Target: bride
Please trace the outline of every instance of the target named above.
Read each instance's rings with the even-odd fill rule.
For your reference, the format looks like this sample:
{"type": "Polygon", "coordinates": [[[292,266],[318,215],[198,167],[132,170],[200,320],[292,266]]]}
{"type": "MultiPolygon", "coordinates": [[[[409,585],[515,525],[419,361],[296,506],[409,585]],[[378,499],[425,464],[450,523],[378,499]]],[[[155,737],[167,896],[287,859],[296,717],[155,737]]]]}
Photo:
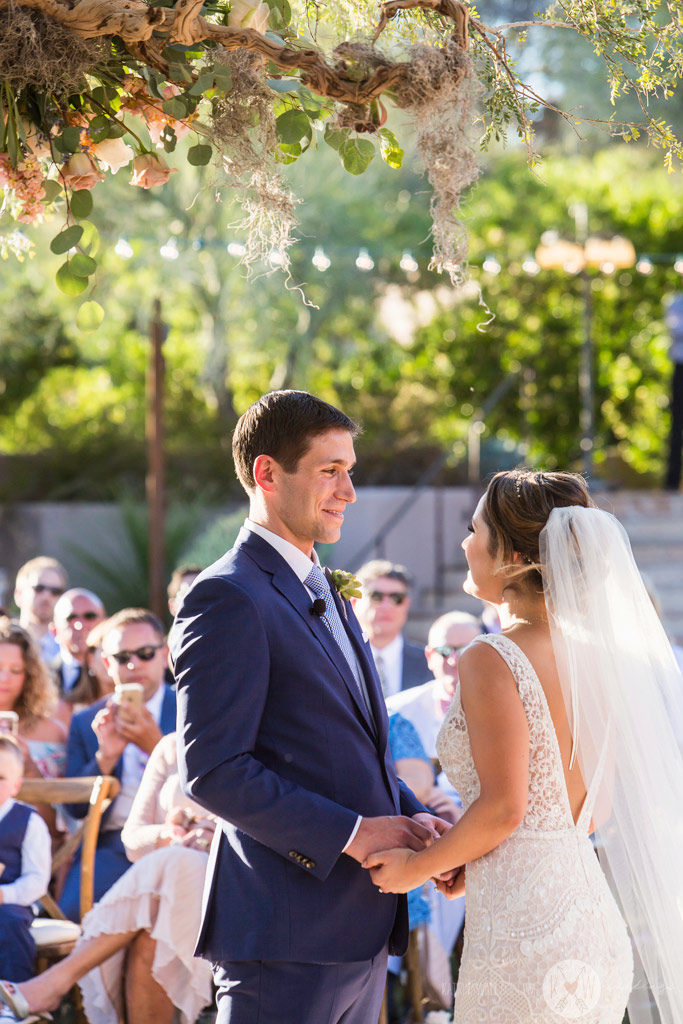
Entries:
{"type": "Polygon", "coordinates": [[[679,715],[683,691],[671,649],[637,571],[625,533],[614,517],[593,506],[582,478],[571,474],[514,471],[496,474],[477,507],[463,545],[469,568],[464,590],[498,607],[504,632],[479,638],[460,656],[460,683],[437,741],[441,764],[463,800],[464,815],[447,834],[423,851],[389,850],[368,856],[365,864],[381,891],[404,892],[432,878],[448,896],[460,895],[467,881],[465,941],[453,1017],[461,1024],[545,1024],[573,1019],[596,1024],[621,1024],[628,1000],[631,1024],[683,1022],[683,974],[680,970],[683,929],[682,813],[683,762],[665,702],[679,715]]]}

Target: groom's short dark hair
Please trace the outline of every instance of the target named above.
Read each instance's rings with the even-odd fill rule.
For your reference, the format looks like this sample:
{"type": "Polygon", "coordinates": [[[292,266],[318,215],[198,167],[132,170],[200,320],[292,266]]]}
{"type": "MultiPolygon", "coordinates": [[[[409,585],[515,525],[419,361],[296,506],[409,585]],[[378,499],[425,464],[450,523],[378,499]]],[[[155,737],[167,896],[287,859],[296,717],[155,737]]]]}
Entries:
{"type": "Polygon", "coordinates": [[[248,492],[256,487],[252,469],[258,455],[270,455],[289,473],[294,472],[300,459],[307,451],[312,438],[331,429],[347,430],[353,438],[360,432],[359,426],[336,407],[304,391],[282,390],[266,394],[250,406],[240,418],[233,434],[232,449],[235,468],[240,481],[248,492]]]}

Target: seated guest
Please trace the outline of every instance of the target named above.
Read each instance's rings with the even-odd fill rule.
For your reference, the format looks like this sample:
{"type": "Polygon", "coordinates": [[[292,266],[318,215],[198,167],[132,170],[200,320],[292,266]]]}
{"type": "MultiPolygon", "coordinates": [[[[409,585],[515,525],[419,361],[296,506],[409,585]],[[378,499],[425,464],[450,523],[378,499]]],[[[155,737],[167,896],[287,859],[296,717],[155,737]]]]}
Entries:
{"type": "Polygon", "coordinates": [[[15,585],[14,599],[19,611],[19,623],[29,634],[38,647],[43,660],[49,664],[59,653],[58,644],[50,628],[53,621],[53,614],[56,601],[64,592],[68,585],[68,577],[66,571],[59,561],[50,557],[39,556],[22,565],[17,573],[15,585]]]}
{"type": "Polygon", "coordinates": [[[73,714],[114,692],[114,682],[107,670],[102,657],[101,645],[107,620],[97,624],[87,637],[83,668],[80,679],[75,686],[64,694],[57,707],[56,716],[69,728],[73,714]]]}
{"type": "MultiPolygon", "coordinates": [[[[29,778],[53,778],[64,774],[67,735],[64,724],[52,716],[57,704],[57,693],[53,682],[29,633],[10,618],[0,618],[0,710],[6,723],[15,734],[24,757],[24,775],[29,778]]],[[[57,826],[55,809],[49,805],[41,805],[36,808],[44,819],[53,837],[57,838],[61,831],[57,826]]]]}
{"type": "Polygon", "coordinates": [[[410,592],[412,585],[412,576],[405,567],[385,560],[373,560],[363,565],[356,574],[362,586],[362,596],[352,601],[355,613],[365,634],[368,638],[385,699],[396,693],[421,684],[430,676],[423,646],[405,640],[403,634],[410,608],[410,592]]]}
{"type": "Polygon", "coordinates": [[[84,665],[88,635],[97,623],[103,621],[106,615],[104,606],[98,596],[91,591],[80,588],[74,588],[65,592],[55,605],[53,630],[59,646],[59,653],[51,665],[60,694],[66,694],[79,683],[84,672],[84,665]]]}
{"type": "Polygon", "coordinates": [[[186,593],[188,592],[198,575],[203,571],[203,567],[195,565],[184,564],[175,568],[172,574],[167,588],[168,602],[168,606],[170,614],[174,618],[186,593]]]}
{"type": "Polygon", "coordinates": [[[200,925],[202,891],[214,820],[181,792],[177,769],[175,733],[162,738],[150,757],[122,835],[132,865],[83,919],[83,932],[72,954],[28,982],[15,973],[3,975],[13,980],[0,983],[0,1000],[9,1008],[4,1015],[11,1021],[57,1008],[62,998],[76,982],[80,982],[85,1013],[90,1024],[150,1024],[171,1024],[176,1009],[180,1011],[181,1024],[193,1024],[202,1009],[212,1001],[211,968],[207,961],[193,957],[195,942],[200,925]]]}
{"type": "Polygon", "coordinates": [[[30,928],[33,916],[30,905],[46,893],[50,877],[51,857],[51,842],[47,826],[33,808],[14,799],[23,781],[23,755],[17,742],[12,736],[2,734],[0,738],[0,864],[2,868],[0,876],[0,976],[14,978],[23,981],[32,977],[35,967],[35,947],[30,928]]]}
{"type": "MultiPolygon", "coordinates": [[[[99,900],[129,866],[120,833],[139,786],[147,759],[161,737],[175,729],[176,703],[174,691],[163,682],[168,653],[162,624],[154,614],[144,609],[128,608],[110,617],[103,629],[102,648],[104,663],[116,686],[133,683],[142,686],[141,704],[137,710],[129,704],[123,710],[110,695],[72,716],[67,755],[67,776],[113,775],[121,781],[121,791],[103,817],[95,859],[95,899],[99,900]]],[[[80,860],[77,856],[68,874],[60,903],[65,914],[73,920],[78,920],[80,860]]],[[[82,818],[88,809],[82,804],[68,806],[69,813],[82,818]]]]}

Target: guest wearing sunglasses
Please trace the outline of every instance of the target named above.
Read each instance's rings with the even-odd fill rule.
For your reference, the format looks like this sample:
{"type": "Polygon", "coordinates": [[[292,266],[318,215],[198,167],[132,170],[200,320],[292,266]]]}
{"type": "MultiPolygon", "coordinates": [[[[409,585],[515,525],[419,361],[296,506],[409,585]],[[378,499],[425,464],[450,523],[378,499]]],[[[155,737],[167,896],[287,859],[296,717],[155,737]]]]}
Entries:
{"type": "Polygon", "coordinates": [[[362,586],[362,597],[354,601],[354,610],[364,632],[368,638],[385,699],[403,690],[419,685],[429,678],[430,674],[423,647],[405,640],[403,633],[410,608],[410,593],[412,585],[412,576],[404,566],[377,559],[364,564],[356,574],[362,586]]]}
{"type": "Polygon", "coordinates": [[[68,577],[65,569],[57,559],[44,556],[38,556],[25,563],[17,572],[14,595],[14,600],[19,610],[19,623],[38,646],[41,657],[48,664],[59,654],[58,644],[50,628],[53,618],[55,603],[68,587],[68,577]]]}
{"type": "Polygon", "coordinates": [[[61,696],[65,695],[78,686],[84,674],[88,635],[92,629],[106,618],[104,605],[98,596],[91,591],[83,588],[73,588],[65,592],[57,601],[54,608],[54,619],[52,628],[59,647],[59,653],[50,665],[61,696]]]}
{"type": "MultiPolygon", "coordinates": [[[[72,717],[67,752],[67,776],[115,775],[122,784],[119,794],[103,817],[95,860],[95,900],[99,899],[129,866],[121,838],[121,830],[130,810],[150,753],[161,738],[175,729],[176,703],[174,690],[163,682],[168,653],[162,624],[154,614],[144,609],[129,608],[116,613],[103,626],[101,641],[103,661],[115,686],[133,683],[142,686],[142,702],[138,711],[127,707],[125,716],[119,712],[116,695],[104,698],[72,717]]],[[[70,870],[60,903],[65,914],[73,920],[78,919],[80,861],[75,861],[70,870]]],[[[69,805],[70,813],[82,817],[87,809],[82,805],[69,805]]]]}

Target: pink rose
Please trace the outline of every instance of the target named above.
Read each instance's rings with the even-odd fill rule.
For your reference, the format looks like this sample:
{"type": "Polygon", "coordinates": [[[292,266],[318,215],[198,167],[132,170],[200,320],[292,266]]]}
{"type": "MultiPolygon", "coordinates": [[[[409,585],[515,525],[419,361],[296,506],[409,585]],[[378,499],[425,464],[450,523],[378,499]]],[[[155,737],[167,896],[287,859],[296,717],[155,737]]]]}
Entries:
{"type": "Polygon", "coordinates": [[[232,0],[227,21],[229,27],[244,28],[251,28],[263,34],[267,31],[270,13],[270,7],[262,0],[232,0]]]}
{"type": "Polygon", "coordinates": [[[71,188],[75,190],[92,190],[105,176],[98,168],[94,161],[88,154],[81,152],[74,153],[62,168],[60,174],[65,188],[71,188]]]}
{"type": "Polygon", "coordinates": [[[163,159],[153,154],[147,153],[136,157],[133,163],[133,173],[130,184],[147,189],[164,184],[168,181],[171,173],[175,173],[176,169],[170,168],[163,159]]]}
{"type": "Polygon", "coordinates": [[[122,138],[115,138],[113,139],[106,139],[92,147],[92,152],[99,162],[107,169],[115,174],[122,167],[130,163],[134,156],[134,150],[124,142],[122,138]]]}

